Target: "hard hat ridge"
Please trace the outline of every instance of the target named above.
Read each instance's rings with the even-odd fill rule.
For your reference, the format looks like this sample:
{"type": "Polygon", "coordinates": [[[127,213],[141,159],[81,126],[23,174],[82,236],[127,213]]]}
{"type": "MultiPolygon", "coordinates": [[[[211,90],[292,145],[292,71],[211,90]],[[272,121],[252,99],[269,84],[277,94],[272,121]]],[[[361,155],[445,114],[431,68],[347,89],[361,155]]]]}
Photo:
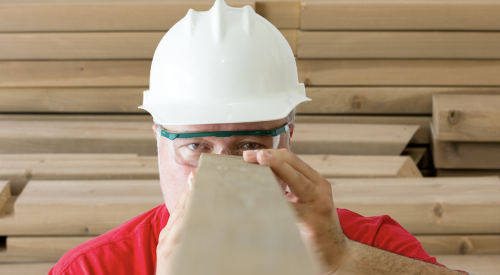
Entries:
{"type": "Polygon", "coordinates": [[[215,42],[220,42],[223,38],[224,35],[226,31],[226,21],[225,19],[226,15],[227,5],[224,0],[216,0],[213,7],[209,10],[210,16],[211,16],[212,30],[215,42]]]}
{"type": "Polygon", "coordinates": [[[186,22],[185,21],[186,30],[188,35],[191,36],[195,27],[195,19],[196,13],[193,9],[189,9],[187,14],[185,18],[186,22]]]}
{"type": "Polygon", "coordinates": [[[256,14],[254,10],[249,6],[248,5],[243,7],[243,17],[242,15],[243,23],[243,28],[248,35],[250,35],[251,31],[251,30],[256,19],[256,14]]]}

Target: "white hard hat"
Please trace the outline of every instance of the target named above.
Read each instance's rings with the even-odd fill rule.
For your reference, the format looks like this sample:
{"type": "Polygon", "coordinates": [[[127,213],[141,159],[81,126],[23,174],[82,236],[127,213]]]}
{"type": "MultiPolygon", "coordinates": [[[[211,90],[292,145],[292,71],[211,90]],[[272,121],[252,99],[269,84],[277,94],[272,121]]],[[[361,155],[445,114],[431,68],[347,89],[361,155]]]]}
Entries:
{"type": "Polygon", "coordinates": [[[186,125],[252,122],[276,120],[286,117],[299,103],[311,100],[306,97],[304,84],[298,82],[297,70],[294,56],[288,43],[278,29],[248,6],[241,8],[228,7],[223,0],[216,0],[214,6],[207,12],[197,12],[190,9],[185,17],[173,26],[162,39],[154,54],[150,75],[150,90],[144,92],[143,106],[138,107],[149,112],[157,123],[165,125],[186,125]]]}

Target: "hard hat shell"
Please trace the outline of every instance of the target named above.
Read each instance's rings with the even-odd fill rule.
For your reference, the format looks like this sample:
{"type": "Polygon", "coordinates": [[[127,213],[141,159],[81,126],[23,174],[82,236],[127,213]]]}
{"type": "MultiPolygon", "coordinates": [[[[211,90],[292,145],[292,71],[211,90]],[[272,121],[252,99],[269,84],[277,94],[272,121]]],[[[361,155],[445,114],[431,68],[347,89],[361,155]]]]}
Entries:
{"type": "Polygon", "coordinates": [[[228,7],[223,0],[217,0],[209,11],[199,12],[190,9],[185,17],[173,26],[162,39],[155,52],[152,63],[150,75],[150,90],[144,92],[143,106],[138,107],[149,112],[157,123],[165,125],[185,125],[254,122],[276,120],[286,117],[299,103],[311,100],[306,97],[304,84],[298,82],[297,69],[294,56],[288,43],[278,29],[248,6],[241,8],[228,7]]]}

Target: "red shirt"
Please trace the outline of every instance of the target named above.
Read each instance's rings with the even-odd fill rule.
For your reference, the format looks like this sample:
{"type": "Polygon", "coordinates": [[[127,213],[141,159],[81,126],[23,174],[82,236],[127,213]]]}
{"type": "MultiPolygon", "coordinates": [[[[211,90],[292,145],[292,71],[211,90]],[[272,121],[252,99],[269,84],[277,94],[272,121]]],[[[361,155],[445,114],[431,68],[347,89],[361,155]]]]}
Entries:
{"type": "MultiPolygon", "coordinates": [[[[149,274],[154,275],[156,264],[156,249],[160,232],[166,226],[169,216],[167,207],[163,204],[106,233],[76,247],[67,252],[50,271],[48,275],[79,274],[99,275],[104,274],[149,274]]],[[[415,259],[439,265],[434,257],[430,257],[424,250],[418,240],[395,221],[388,216],[364,217],[346,209],[339,209],[337,211],[344,233],[349,239],[415,259]]]]}

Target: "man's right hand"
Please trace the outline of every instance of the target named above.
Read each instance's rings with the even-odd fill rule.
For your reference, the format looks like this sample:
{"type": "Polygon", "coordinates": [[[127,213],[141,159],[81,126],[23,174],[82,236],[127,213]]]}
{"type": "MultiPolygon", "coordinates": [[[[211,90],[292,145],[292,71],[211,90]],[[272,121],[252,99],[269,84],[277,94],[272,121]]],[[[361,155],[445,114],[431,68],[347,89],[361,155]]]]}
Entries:
{"type": "Polygon", "coordinates": [[[157,254],[156,275],[165,275],[172,274],[172,265],[175,254],[178,249],[177,245],[180,241],[183,226],[187,211],[186,207],[192,190],[192,186],[194,181],[195,174],[193,171],[189,176],[180,199],[176,207],[172,212],[166,225],[159,234],[159,242],[157,248],[157,254]]]}

